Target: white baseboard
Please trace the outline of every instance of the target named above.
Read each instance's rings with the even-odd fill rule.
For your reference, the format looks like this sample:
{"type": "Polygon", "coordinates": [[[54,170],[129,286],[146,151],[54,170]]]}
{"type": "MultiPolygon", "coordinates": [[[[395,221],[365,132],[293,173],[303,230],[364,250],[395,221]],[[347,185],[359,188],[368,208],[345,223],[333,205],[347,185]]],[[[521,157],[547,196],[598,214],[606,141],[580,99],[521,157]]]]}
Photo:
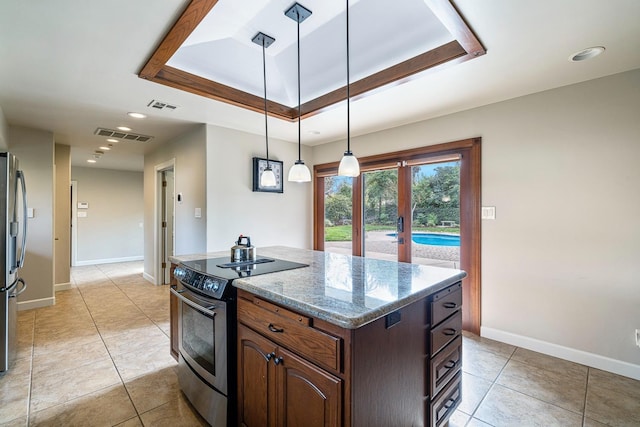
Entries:
{"type": "Polygon", "coordinates": [[[18,301],[17,306],[18,311],[26,310],[31,309],[51,306],[55,305],[55,297],[46,298],[24,301],[18,301]]]}
{"type": "Polygon", "coordinates": [[[155,278],[155,277],[145,272],[143,272],[143,278],[151,283],[155,285],[157,285],[155,278]]]}
{"type": "Polygon", "coordinates": [[[631,378],[640,380],[640,365],[638,365],[575,349],[500,330],[483,326],[481,329],[481,336],[512,345],[584,365],[631,378]]]}
{"type": "Polygon", "coordinates": [[[54,285],[54,292],[71,289],[72,285],[72,283],[68,282],[67,283],[63,283],[57,284],[54,285]]]}
{"type": "Polygon", "coordinates": [[[132,257],[111,258],[107,259],[98,259],[82,261],[76,261],[75,266],[83,266],[100,264],[104,264],[124,262],[140,261],[144,260],[144,256],[136,256],[132,257]]]}

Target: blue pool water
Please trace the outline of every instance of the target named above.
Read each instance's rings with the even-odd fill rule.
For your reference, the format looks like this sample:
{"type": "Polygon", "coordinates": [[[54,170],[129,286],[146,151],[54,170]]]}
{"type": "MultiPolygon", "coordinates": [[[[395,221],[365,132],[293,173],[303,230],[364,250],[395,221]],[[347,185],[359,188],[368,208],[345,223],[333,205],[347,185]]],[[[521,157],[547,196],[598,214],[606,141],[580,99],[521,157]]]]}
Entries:
{"type": "MultiPolygon", "coordinates": [[[[412,241],[419,244],[437,246],[460,246],[460,236],[452,235],[446,235],[434,233],[430,233],[414,232],[412,235],[412,241]]],[[[396,237],[397,233],[389,233],[388,236],[396,237]]]]}

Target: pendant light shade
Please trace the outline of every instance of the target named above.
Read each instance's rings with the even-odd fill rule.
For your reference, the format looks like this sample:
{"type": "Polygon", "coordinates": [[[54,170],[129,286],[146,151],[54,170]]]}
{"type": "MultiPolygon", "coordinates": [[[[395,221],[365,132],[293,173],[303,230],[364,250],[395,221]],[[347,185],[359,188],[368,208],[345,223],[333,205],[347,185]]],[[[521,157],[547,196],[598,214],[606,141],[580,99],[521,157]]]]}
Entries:
{"type": "Polygon", "coordinates": [[[266,67],[265,49],[271,45],[275,40],[275,39],[261,32],[260,32],[253,37],[252,42],[262,46],[263,73],[264,91],[264,106],[265,128],[265,133],[266,155],[267,164],[264,170],[260,176],[260,186],[265,187],[275,187],[277,184],[275,175],[271,167],[269,160],[268,133],[268,122],[267,99],[266,67]]]}
{"type": "Polygon", "coordinates": [[[297,66],[298,88],[298,159],[289,171],[288,180],[294,182],[311,182],[311,174],[309,169],[301,158],[301,108],[300,59],[300,23],[312,14],[311,11],[298,3],[294,3],[289,9],[285,11],[285,15],[297,22],[297,66]]]}
{"type": "Polygon", "coordinates": [[[265,168],[260,177],[260,185],[263,187],[275,187],[276,185],[276,178],[274,173],[270,165],[265,168]]]}
{"type": "Polygon", "coordinates": [[[311,182],[311,176],[309,168],[305,165],[303,161],[299,160],[300,161],[296,161],[289,171],[288,180],[292,182],[311,182]]]}
{"type": "Polygon", "coordinates": [[[360,170],[359,163],[357,159],[350,151],[346,151],[343,156],[340,162],[338,170],[338,175],[343,176],[352,177],[356,177],[360,175],[360,170]]]}
{"type": "Polygon", "coordinates": [[[350,146],[350,54],[349,31],[349,0],[346,0],[346,57],[347,83],[346,87],[347,91],[347,148],[339,165],[338,172],[339,176],[355,177],[359,176],[360,172],[359,162],[358,161],[351,151],[350,146]]]}

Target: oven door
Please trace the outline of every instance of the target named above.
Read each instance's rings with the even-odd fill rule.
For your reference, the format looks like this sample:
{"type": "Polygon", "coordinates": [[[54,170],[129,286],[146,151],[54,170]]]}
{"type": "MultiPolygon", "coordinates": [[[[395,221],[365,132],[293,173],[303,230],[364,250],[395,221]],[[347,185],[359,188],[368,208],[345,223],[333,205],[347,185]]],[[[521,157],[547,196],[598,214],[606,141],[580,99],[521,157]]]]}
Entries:
{"type": "Polygon", "coordinates": [[[183,287],[177,290],[170,289],[179,299],[178,316],[178,327],[179,349],[180,354],[189,366],[204,380],[220,392],[227,396],[227,309],[225,301],[203,297],[183,287]]]}

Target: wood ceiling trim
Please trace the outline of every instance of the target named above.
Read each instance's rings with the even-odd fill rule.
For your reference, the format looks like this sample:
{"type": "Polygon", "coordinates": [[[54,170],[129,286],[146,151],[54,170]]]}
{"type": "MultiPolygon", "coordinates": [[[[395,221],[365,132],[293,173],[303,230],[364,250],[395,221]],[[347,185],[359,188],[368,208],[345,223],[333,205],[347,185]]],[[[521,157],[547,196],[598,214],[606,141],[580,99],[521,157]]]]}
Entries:
{"type": "MultiPolygon", "coordinates": [[[[244,91],[165,65],[204,18],[214,7],[218,0],[192,0],[139,73],[139,77],[188,92],[259,112],[264,112],[264,99],[244,91]]],[[[418,73],[446,63],[453,64],[483,55],[486,51],[480,42],[449,0],[425,0],[433,12],[457,40],[450,42],[350,84],[350,90],[352,99],[368,95],[380,88],[392,84],[400,84],[410,80],[418,73]]],[[[301,107],[302,119],[319,113],[329,107],[346,99],[346,85],[305,103],[301,107]]],[[[291,107],[272,101],[268,101],[267,109],[270,116],[290,121],[297,119],[297,108],[291,107]]]]}

